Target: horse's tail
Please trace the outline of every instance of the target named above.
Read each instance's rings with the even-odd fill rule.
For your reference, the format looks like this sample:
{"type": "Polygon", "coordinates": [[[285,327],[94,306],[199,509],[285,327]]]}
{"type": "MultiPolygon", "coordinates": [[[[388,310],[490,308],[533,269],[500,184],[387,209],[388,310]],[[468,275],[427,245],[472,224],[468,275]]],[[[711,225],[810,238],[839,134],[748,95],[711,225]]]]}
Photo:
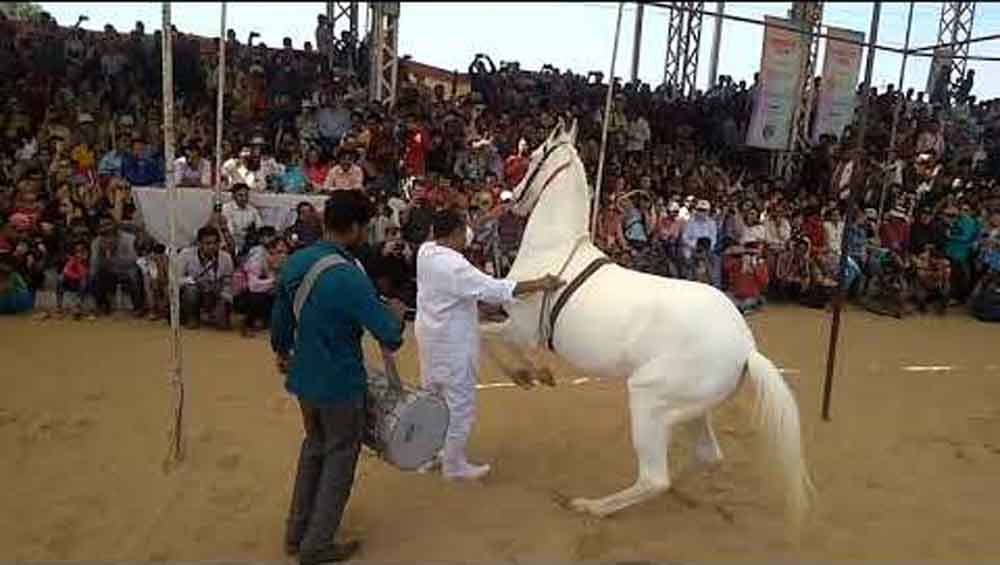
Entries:
{"type": "Polygon", "coordinates": [[[766,357],[754,349],[747,359],[747,371],[754,385],[756,398],[754,419],[758,429],[764,434],[770,453],[777,457],[783,477],[789,516],[797,526],[809,508],[813,487],[803,458],[798,408],[791,391],[776,366],[766,357]]]}

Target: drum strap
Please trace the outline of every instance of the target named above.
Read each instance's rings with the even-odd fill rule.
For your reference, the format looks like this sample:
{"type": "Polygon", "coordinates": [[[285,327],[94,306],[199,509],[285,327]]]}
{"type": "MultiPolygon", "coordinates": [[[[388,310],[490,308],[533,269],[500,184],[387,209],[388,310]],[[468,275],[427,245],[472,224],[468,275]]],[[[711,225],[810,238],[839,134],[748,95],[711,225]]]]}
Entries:
{"type": "MultiPolygon", "coordinates": [[[[338,253],[335,252],[319,259],[310,267],[296,291],[293,304],[293,311],[296,322],[299,320],[301,311],[320,275],[329,269],[342,265],[350,264],[349,261],[338,253]]],[[[354,261],[355,266],[364,270],[359,262],[354,261]]]]}
{"type": "Polygon", "coordinates": [[[554,351],[554,334],[559,314],[573,294],[596,272],[605,265],[611,264],[614,262],[607,257],[602,256],[595,259],[578,275],[570,282],[565,291],[560,294],[553,306],[549,321],[549,327],[547,343],[549,350],[554,351]]]}

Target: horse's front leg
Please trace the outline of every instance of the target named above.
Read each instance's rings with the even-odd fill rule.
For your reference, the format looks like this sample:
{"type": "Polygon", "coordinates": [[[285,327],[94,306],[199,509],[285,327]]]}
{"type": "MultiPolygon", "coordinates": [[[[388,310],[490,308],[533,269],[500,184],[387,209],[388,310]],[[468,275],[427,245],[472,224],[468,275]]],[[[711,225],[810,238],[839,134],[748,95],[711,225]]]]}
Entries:
{"type": "Polygon", "coordinates": [[[555,386],[554,376],[548,368],[538,363],[520,347],[509,343],[502,340],[491,340],[483,350],[504,374],[508,375],[514,383],[523,388],[531,388],[538,382],[551,386],[555,386]],[[508,364],[501,356],[497,354],[496,349],[501,347],[505,349],[510,357],[514,358],[515,364],[508,364]]]}

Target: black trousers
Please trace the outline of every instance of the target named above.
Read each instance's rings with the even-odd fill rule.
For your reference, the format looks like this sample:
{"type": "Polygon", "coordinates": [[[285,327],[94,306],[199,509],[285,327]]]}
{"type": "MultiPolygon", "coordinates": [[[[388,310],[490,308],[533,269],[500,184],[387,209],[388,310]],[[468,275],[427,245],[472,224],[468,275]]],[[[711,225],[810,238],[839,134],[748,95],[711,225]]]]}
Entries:
{"type": "Polygon", "coordinates": [[[249,291],[244,294],[243,299],[245,311],[245,317],[244,322],[247,327],[253,327],[254,323],[258,321],[263,321],[265,325],[269,327],[271,311],[275,296],[271,293],[254,293],[249,291]]]}
{"type": "Polygon", "coordinates": [[[94,274],[93,286],[96,303],[103,312],[109,313],[111,309],[111,295],[120,284],[130,297],[134,311],[141,311],[145,308],[144,292],[141,273],[137,266],[123,271],[104,266],[94,274]]]}
{"type": "Polygon", "coordinates": [[[298,545],[300,554],[304,558],[332,545],[353,486],[355,469],[361,446],[366,416],[365,399],[354,400],[318,405],[299,399],[305,433],[300,452],[297,472],[287,524],[286,545],[298,545]]]}

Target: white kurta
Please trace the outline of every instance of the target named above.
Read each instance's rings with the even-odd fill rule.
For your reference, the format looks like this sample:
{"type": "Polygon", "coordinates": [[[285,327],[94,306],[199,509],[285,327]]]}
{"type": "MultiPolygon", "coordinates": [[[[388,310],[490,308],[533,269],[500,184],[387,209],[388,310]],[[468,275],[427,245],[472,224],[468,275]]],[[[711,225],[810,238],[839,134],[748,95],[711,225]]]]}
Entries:
{"type": "Polygon", "coordinates": [[[460,253],[432,241],[421,244],[417,256],[417,311],[415,330],[419,351],[422,383],[425,388],[439,392],[444,396],[450,413],[444,456],[446,464],[449,458],[464,458],[464,449],[475,415],[475,395],[480,342],[478,311],[478,301],[497,304],[513,302],[514,282],[490,277],[476,268],[460,253]]]}

